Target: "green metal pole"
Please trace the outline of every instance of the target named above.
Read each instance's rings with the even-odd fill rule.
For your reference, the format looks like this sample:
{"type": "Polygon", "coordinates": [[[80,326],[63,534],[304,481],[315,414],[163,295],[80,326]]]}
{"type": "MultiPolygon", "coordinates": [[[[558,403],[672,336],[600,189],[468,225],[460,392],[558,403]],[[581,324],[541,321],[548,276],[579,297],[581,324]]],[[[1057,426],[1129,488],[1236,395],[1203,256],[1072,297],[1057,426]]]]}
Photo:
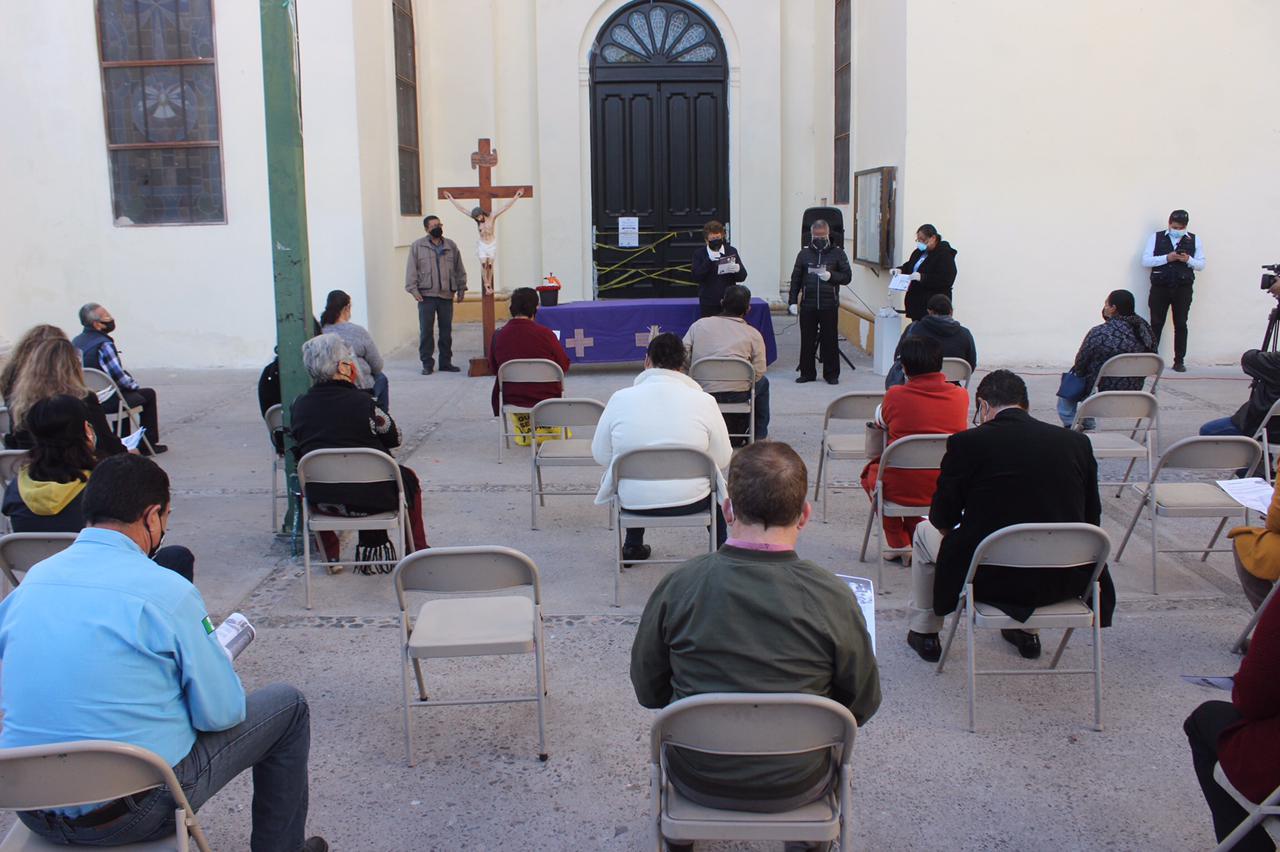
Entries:
{"type": "MultiPolygon", "coordinates": [[[[279,364],[285,427],[291,426],[291,402],[308,389],[310,382],[302,364],[301,345],[312,336],[312,311],[310,285],[296,5],[294,0],[260,0],[261,35],[270,220],[279,364]]],[[[299,493],[293,452],[286,452],[286,478],[290,496],[299,493]]],[[[298,533],[300,511],[296,499],[291,497],[283,528],[298,533]]],[[[293,447],[292,438],[286,437],[288,447],[293,447]]]]}

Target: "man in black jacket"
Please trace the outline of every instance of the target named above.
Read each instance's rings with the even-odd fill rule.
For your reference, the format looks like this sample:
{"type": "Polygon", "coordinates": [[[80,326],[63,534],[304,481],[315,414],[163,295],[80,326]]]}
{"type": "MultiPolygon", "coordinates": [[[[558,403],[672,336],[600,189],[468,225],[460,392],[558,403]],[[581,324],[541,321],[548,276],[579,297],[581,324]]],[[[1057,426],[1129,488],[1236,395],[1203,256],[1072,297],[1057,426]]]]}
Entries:
{"type": "MultiPolygon", "coordinates": [[[[955,610],[976,547],[987,535],[1014,524],[1082,522],[1100,526],[1101,507],[1097,482],[1097,465],[1087,436],[1039,421],[1029,416],[1026,385],[1020,377],[1007,370],[996,370],[984,378],[975,392],[982,426],[950,436],[927,521],[918,525],[913,543],[912,586],[908,643],[925,661],[937,661],[941,652],[938,634],[946,615],[955,610]]],[[[997,607],[1017,620],[1024,620],[1038,607],[1087,594],[1093,565],[1087,567],[1043,570],[986,566],[977,571],[974,582],[976,598],[997,607]]],[[[1002,635],[1028,659],[1040,655],[1039,635],[1022,630],[1002,630],[1002,635]]],[[[1109,625],[1116,592],[1106,569],[1100,577],[1102,599],[1098,607],[1103,627],[1109,625]]]]}
{"type": "Polygon", "coordinates": [[[901,273],[910,277],[911,281],[905,297],[905,314],[914,322],[926,316],[928,300],[935,294],[942,294],[950,299],[957,274],[955,259],[957,252],[948,242],[942,239],[935,226],[926,223],[917,230],[915,247],[907,262],[898,268],[901,273]]]}
{"type": "MultiPolygon", "coordinates": [[[[972,368],[977,368],[976,346],[971,332],[952,316],[952,303],[946,295],[936,294],[928,299],[928,314],[922,319],[909,325],[903,332],[902,341],[914,336],[929,337],[939,341],[943,357],[961,358],[969,363],[972,368]]],[[[906,377],[902,369],[900,358],[901,340],[894,356],[895,362],[886,376],[885,388],[906,383],[906,377]]]]}
{"type": "MultiPolygon", "coordinates": [[[[1198,430],[1201,436],[1217,436],[1242,435],[1253,438],[1269,413],[1271,408],[1280,397],[1280,353],[1266,352],[1257,349],[1246,351],[1241,357],[1241,368],[1252,380],[1249,399],[1231,416],[1208,421],[1198,430]]],[[[1269,441],[1280,441],[1280,426],[1274,423],[1268,425],[1269,441]]]]}
{"type": "Polygon", "coordinates": [[[726,243],[724,224],[712,219],[703,228],[706,246],[695,251],[691,260],[691,278],[698,286],[700,318],[719,315],[723,296],[727,287],[746,280],[747,272],[737,249],[726,243]]]}
{"type": "Polygon", "coordinates": [[[795,381],[802,383],[816,380],[815,351],[820,347],[824,378],[830,385],[839,382],[840,360],[837,345],[839,302],[839,287],[848,284],[852,277],[851,267],[843,250],[831,244],[828,222],[819,219],[812,223],[810,229],[811,243],[798,252],[790,279],[789,308],[791,313],[799,316],[801,339],[799,362],[800,375],[795,381]]]}

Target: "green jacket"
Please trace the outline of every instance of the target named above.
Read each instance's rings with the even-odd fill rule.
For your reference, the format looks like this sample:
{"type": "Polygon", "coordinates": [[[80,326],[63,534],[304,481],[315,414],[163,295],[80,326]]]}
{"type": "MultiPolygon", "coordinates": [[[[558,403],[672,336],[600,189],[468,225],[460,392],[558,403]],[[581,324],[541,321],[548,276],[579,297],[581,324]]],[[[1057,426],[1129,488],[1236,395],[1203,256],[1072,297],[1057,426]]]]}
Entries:
{"type": "MultiPolygon", "coordinates": [[[[881,700],[878,670],[865,624],[852,591],[831,573],[789,551],[772,553],[725,546],[720,551],[685,562],[659,582],[645,608],[632,649],[631,678],[640,705],[656,709],[691,695],[713,692],[798,692],[826,696],[848,707],[861,726],[876,712],[881,700]]],[[[814,787],[830,770],[829,755],[817,754],[747,761],[674,750],[667,756],[670,768],[687,786],[710,795],[746,799],[786,798],[814,787]]]]}

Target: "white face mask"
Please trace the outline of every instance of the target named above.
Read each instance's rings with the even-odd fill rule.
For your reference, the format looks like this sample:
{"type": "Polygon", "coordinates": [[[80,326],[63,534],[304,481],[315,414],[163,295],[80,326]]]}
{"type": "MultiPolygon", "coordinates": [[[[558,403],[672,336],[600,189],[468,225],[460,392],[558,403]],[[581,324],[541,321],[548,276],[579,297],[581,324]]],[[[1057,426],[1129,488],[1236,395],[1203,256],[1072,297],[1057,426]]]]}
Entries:
{"type": "Polygon", "coordinates": [[[1185,236],[1187,232],[1185,229],[1175,229],[1171,227],[1168,230],[1168,234],[1171,239],[1178,240],[1185,236]]]}

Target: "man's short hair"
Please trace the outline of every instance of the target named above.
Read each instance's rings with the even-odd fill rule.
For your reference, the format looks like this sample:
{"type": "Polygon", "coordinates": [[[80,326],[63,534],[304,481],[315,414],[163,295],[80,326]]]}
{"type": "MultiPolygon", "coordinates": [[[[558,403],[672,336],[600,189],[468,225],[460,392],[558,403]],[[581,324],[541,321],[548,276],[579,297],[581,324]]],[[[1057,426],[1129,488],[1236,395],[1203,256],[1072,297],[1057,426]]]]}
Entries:
{"type": "Polygon", "coordinates": [[[1025,409],[1029,407],[1029,399],[1026,385],[1023,379],[1011,371],[1000,369],[987,374],[980,382],[975,393],[976,399],[984,401],[991,407],[996,408],[1014,405],[1025,409]]]}
{"type": "Polygon", "coordinates": [[[804,509],[808,485],[806,465],[797,452],[786,443],[769,440],[760,440],[737,451],[732,460],[728,475],[728,492],[735,518],[745,523],[766,528],[791,526],[798,521],[804,509]]]}
{"type": "Polygon", "coordinates": [[[439,217],[434,214],[430,214],[424,217],[423,222],[424,229],[429,227],[429,223],[433,220],[439,221],[439,217]]]}
{"type": "Polygon", "coordinates": [[[728,316],[739,317],[745,317],[750,307],[751,295],[750,288],[737,284],[726,287],[721,302],[723,313],[728,316]]]}
{"type": "Polygon", "coordinates": [[[905,373],[909,377],[938,372],[942,370],[943,354],[940,342],[934,338],[923,335],[914,335],[901,340],[899,355],[905,373]]]}
{"type": "Polygon", "coordinates": [[[710,220],[703,226],[704,235],[709,236],[713,234],[723,235],[725,232],[725,227],[719,220],[710,220]]]}
{"type": "Polygon", "coordinates": [[[1172,211],[1168,220],[1170,223],[1174,223],[1186,226],[1189,221],[1189,215],[1187,211],[1182,209],[1177,209],[1172,211]]]}
{"type": "Polygon", "coordinates": [[[821,229],[829,230],[830,227],[828,222],[823,219],[817,219],[810,223],[810,230],[811,234],[814,230],[821,229]]]}
{"type": "Polygon", "coordinates": [[[89,525],[114,522],[124,524],[131,524],[141,519],[148,506],[157,505],[163,510],[170,502],[169,479],[165,471],[149,458],[131,454],[118,454],[104,459],[95,466],[83,494],[82,503],[85,522],[89,525]]]}
{"type": "Polygon", "coordinates": [[[100,304],[91,302],[85,304],[79,309],[78,316],[81,326],[85,328],[90,328],[97,319],[97,313],[101,306],[100,304]]]}
{"type": "Polygon", "coordinates": [[[944,294],[939,293],[931,296],[927,302],[926,306],[928,311],[937,315],[944,316],[950,316],[953,312],[953,306],[949,297],[944,294]]]}
{"type": "Polygon", "coordinates": [[[668,332],[656,335],[651,340],[647,349],[647,356],[652,367],[679,371],[686,370],[686,349],[681,338],[673,333],[668,332]]]}
{"type": "Polygon", "coordinates": [[[510,316],[532,318],[535,314],[539,304],[539,298],[536,290],[530,287],[520,287],[512,291],[509,303],[510,316]]]}

